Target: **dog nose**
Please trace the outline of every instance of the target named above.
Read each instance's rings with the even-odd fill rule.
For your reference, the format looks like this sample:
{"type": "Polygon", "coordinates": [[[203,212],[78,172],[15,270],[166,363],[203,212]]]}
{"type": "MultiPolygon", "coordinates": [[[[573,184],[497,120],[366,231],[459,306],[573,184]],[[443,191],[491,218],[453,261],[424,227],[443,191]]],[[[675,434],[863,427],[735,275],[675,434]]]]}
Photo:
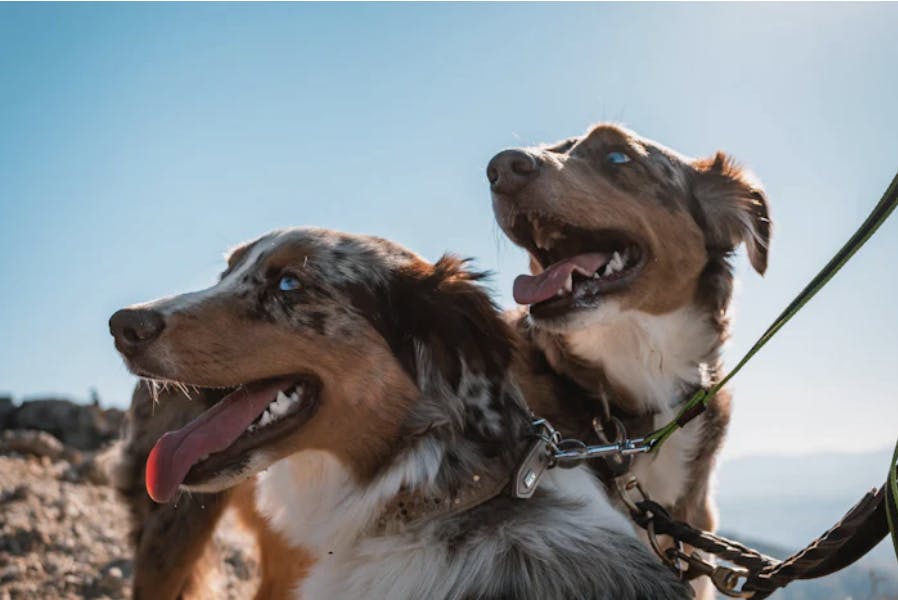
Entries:
{"type": "Polygon", "coordinates": [[[492,158],[487,167],[487,176],[492,190],[499,193],[512,194],[522,189],[525,185],[538,176],[540,169],[540,162],[538,158],[526,151],[517,149],[508,149],[499,153],[492,158]]]}
{"type": "Polygon", "coordinates": [[[124,354],[131,355],[157,338],[162,332],[165,326],[165,322],[162,316],[156,311],[145,309],[123,309],[114,313],[109,321],[110,332],[115,339],[116,347],[124,354]]]}

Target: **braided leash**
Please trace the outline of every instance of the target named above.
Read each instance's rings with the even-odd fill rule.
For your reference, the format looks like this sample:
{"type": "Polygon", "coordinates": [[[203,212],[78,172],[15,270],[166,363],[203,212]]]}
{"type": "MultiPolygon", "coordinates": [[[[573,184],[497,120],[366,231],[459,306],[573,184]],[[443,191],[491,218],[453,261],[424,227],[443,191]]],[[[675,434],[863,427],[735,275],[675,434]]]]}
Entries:
{"type": "Polygon", "coordinates": [[[811,579],[831,574],[853,563],[876,545],[887,533],[885,514],[885,488],[870,491],[832,527],[801,550],[782,561],[765,555],[740,543],[716,534],[695,528],[684,522],[672,518],[667,509],[649,498],[632,477],[626,484],[618,487],[635,523],[647,531],[652,544],[659,556],[685,578],[690,579],[700,576],[709,576],[720,592],[728,596],[761,599],[796,580],[811,579]],[[737,569],[712,563],[696,553],[688,554],[682,550],[683,543],[741,568],[737,569]],[[676,543],[665,550],[657,539],[660,534],[668,536],[676,543]],[[641,499],[629,500],[627,493],[637,490],[641,499]]]}

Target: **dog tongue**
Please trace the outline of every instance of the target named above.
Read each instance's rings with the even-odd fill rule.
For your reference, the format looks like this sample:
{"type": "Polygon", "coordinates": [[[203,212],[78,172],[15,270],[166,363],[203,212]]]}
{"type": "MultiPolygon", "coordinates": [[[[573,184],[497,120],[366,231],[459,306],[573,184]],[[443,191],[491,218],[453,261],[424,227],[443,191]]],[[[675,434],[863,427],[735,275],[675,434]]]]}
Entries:
{"type": "Polygon", "coordinates": [[[513,297],[518,304],[525,305],[535,304],[553,298],[559,290],[563,290],[568,277],[576,270],[592,275],[609,260],[609,254],[596,252],[578,255],[553,264],[537,275],[519,275],[515,280],[513,286],[513,297]]]}
{"type": "Polygon", "coordinates": [[[148,457],[146,465],[146,489],[152,500],[161,503],[169,502],[193,465],[200,461],[203,456],[226,449],[240,436],[277,396],[278,392],[290,385],[291,380],[281,379],[262,383],[247,385],[228,395],[180,429],[165,433],[155,444],[148,457]]]}

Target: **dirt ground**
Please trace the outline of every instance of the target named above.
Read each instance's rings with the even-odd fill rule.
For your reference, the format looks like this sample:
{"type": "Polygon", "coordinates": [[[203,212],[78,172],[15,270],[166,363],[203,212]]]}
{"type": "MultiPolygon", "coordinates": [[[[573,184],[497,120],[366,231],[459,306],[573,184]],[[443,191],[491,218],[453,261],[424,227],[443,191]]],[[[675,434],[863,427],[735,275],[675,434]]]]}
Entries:
{"type": "MultiPolygon", "coordinates": [[[[130,598],[131,554],[128,539],[128,514],[113,489],[106,484],[104,474],[94,459],[96,453],[80,451],[64,445],[46,432],[6,430],[0,440],[0,600],[78,598],[115,599],[130,598]]],[[[255,552],[247,537],[242,533],[232,515],[227,515],[216,540],[221,558],[221,589],[214,592],[214,598],[251,598],[257,584],[255,552]]]]}

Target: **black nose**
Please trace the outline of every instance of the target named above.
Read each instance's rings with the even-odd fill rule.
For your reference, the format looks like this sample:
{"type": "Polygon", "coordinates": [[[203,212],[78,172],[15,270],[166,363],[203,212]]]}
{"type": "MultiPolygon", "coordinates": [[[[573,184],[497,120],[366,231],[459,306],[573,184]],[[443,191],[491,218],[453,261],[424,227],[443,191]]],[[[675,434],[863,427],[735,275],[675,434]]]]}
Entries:
{"type": "Polygon", "coordinates": [[[162,316],[156,311],[145,309],[123,309],[114,313],[109,321],[110,332],[115,339],[116,346],[124,355],[131,355],[159,337],[165,326],[165,322],[162,316]]]}
{"type": "Polygon", "coordinates": [[[499,153],[492,158],[487,167],[487,176],[492,190],[499,193],[508,194],[516,193],[528,183],[539,175],[540,162],[537,157],[524,150],[510,149],[499,153]]]}

